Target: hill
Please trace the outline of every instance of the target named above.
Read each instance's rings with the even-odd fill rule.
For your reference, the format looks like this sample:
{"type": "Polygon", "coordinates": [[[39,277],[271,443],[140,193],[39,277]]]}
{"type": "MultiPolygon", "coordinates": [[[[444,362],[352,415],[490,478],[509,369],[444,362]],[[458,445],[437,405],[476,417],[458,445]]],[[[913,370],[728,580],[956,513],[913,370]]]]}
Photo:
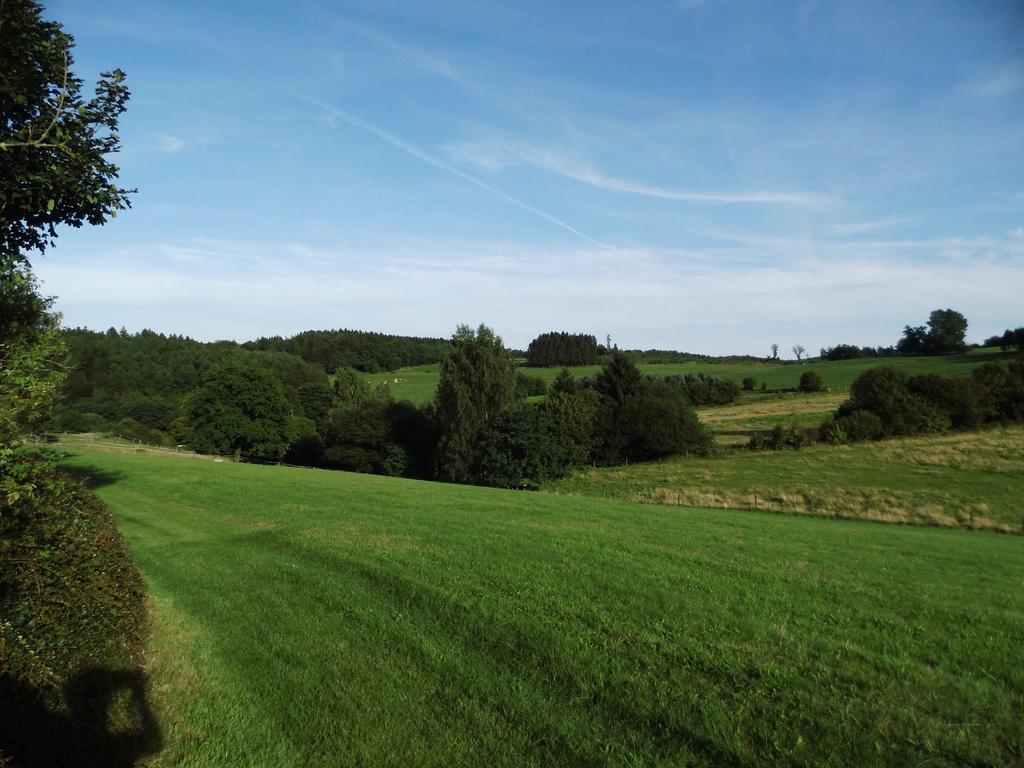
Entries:
{"type": "Polygon", "coordinates": [[[1006,535],[695,509],[667,508],[324,472],[78,447],[66,462],[111,505],[151,591],[157,617],[149,673],[167,748],[156,764],[190,765],[770,765],[1007,765],[1020,762],[1024,673],[1015,661],[1024,622],[1022,539],[1006,535]]]}
{"type": "MultiPolygon", "coordinates": [[[[897,368],[910,375],[933,373],[962,377],[969,376],[973,369],[987,362],[1013,358],[1015,354],[995,348],[985,348],[962,355],[928,356],[897,356],[836,361],[816,360],[802,363],[788,362],[723,362],[695,361],[680,363],[638,363],[642,373],[654,376],[669,376],[701,373],[741,383],[747,377],[766,383],[768,390],[795,390],[803,373],[814,370],[821,376],[826,386],[834,392],[846,391],[855,379],[866,370],[884,365],[897,368]]],[[[363,375],[369,383],[386,385],[395,399],[406,399],[417,404],[430,402],[436,389],[440,369],[436,364],[401,368],[394,372],[363,375]]],[[[523,366],[518,369],[528,375],[539,377],[550,383],[561,369],[548,367],[532,368],[523,366]]],[[[600,369],[599,365],[569,368],[577,378],[595,376],[600,369]]],[[[762,397],[762,393],[756,391],[745,396],[762,397]]]]}

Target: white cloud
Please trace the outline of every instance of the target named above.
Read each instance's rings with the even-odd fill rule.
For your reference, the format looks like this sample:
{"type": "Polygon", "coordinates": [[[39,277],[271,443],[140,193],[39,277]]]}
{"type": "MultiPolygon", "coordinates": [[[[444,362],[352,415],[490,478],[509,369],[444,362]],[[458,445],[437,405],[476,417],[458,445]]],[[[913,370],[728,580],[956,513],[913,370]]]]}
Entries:
{"type": "Polygon", "coordinates": [[[565,177],[600,189],[666,200],[717,205],[751,204],[756,205],[784,205],[805,207],[826,205],[833,200],[824,194],[773,190],[723,191],[700,191],[654,185],[606,174],[587,161],[576,158],[572,152],[512,140],[490,139],[479,141],[457,142],[447,147],[448,154],[453,158],[491,172],[498,171],[511,166],[526,166],[565,177]]]}
{"type": "Polygon", "coordinates": [[[893,228],[911,221],[916,217],[906,216],[890,216],[882,218],[864,221],[840,223],[832,226],[832,231],[839,235],[860,235],[893,228]]]}
{"type": "Polygon", "coordinates": [[[697,250],[634,248],[614,252],[586,244],[419,240],[394,237],[370,242],[323,244],[218,240],[195,240],[92,253],[62,253],[62,259],[41,261],[38,271],[70,326],[147,328],[208,339],[288,334],[311,328],[352,327],[404,334],[448,336],[458,322],[487,322],[512,345],[523,347],[539,332],[563,327],[612,335],[621,346],[674,348],[707,353],[762,353],[771,342],[804,344],[808,349],[839,343],[893,344],[905,324],[923,321],[933,308],[951,306],[966,314],[979,338],[1015,323],[1024,268],[1024,242],[1013,232],[1001,237],[875,241],[867,242],[739,235],[728,245],[697,250]]]}
{"type": "Polygon", "coordinates": [[[177,153],[187,146],[186,140],[180,137],[167,134],[161,133],[157,135],[160,150],[169,153],[177,153]]]}

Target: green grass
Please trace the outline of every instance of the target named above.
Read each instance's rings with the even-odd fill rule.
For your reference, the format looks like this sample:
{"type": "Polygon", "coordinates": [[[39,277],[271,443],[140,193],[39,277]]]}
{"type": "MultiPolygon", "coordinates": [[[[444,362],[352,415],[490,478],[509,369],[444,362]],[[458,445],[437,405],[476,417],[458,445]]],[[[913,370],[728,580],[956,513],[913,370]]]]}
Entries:
{"type": "Polygon", "coordinates": [[[322,471],[248,465],[79,445],[66,464],[96,478],[97,491],[111,506],[150,588],[156,618],[148,673],[167,748],[156,764],[191,766],[379,766],[663,765],[680,766],[1011,765],[1023,760],[1024,671],[1019,662],[1024,623],[1024,539],[1005,535],[734,512],[670,508],[426,483],[322,471]]]}
{"type": "MultiPolygon", "coordinates": [[[[1004,353],[995,347],[963,355],[928,357],[868,358],[834,362],[786,363],[714,363],[650,364],[638,366],[644,373],[660,376],[705,373],[741,383],[744,378],[751,377],[767,383],[770,389],[795,389],[803,372],[811,370],[818,372],[827,387],[834,391],[845,391],[861,373],[879,365],[888,365],[899,368],[908,374],[937,373],[954,376],[969,376],[972,370],[983,363],[1010,357],[1014,353],[1004,353]]],[[[435,364],[405,368],[392,373],[361,375],[372,384],[386,384],[396,400],[406,399],[416,404],[428,403],[435,394],[440,368],[435,364]]],[[[523,372],[552,382],[560,368],[523,368],[523,372]]],[[[596,375],[601,366],[583,366],[570,369],[577,378],[596,375]]],[[[755,399],[764,396],[757,392],[744,395],[755,399]]]]}
{"type": "Polygon", "coordinates": [[[964,527],[980,527],[1019,532],[1024,531],[1024,506],[1021,501],[1024,484],[1024,427],[1016,426],[968,433],[955,433],[842,446],[816,445],[797,451],[728,451],[716,458],[675,458],[632,466],[580,470],[568,478],[546,484],[543,490],[563,494],[615,498],[659,504],[721,507],[964,527]]]}

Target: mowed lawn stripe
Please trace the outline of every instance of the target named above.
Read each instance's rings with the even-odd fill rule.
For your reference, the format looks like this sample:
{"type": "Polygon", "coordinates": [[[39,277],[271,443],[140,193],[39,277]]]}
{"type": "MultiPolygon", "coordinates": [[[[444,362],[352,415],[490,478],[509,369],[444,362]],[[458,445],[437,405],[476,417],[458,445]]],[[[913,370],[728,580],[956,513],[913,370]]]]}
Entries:
{"type": "Polygon", "coordinates": [[[1020,760],[1023,681],[1017,652],[1024,632],[1024,539],[1010,536],[705,510],[645,507],[614,501],[557,497],[318,471],[195,461],[166,456],[78,449],[67,463],[106,481],[96,489],[113,508],[151,590],[157,618],[151,673],[168,749],[156,763],[188,765],[908,765],[1006,765],[1020,760]]]}

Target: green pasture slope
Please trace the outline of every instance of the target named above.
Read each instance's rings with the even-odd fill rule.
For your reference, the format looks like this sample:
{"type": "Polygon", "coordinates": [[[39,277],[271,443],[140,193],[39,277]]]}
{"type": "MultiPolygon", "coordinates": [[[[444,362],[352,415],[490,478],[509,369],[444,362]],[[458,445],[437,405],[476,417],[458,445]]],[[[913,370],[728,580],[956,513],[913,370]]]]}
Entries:
{"type": "Polygon", "coordinates": [[[110,504],[149,586],[156,618],[147,671],[166,746],[154,764],[192,766],[683,766],[1017,766],[1024,760],[1024,668],[1019,664],[1024,623],[1024,537],[712,510],[671,508],[399,480],[379,477],[77,447],[66,461],[110,504]]]}
{"type": "MultiPolygon", "coordinates": [[[[866,358],[832,362],[818,360],[806,363],[715,363],[647,364],[638,366],[644,373],[660,376],[705,373],[741,383],[744,378],[751,377],[767,383],[769,389],[796,389],[802,372],[815,370],[832,391],[845,391],[860,374],[869,369],[883,365],[895,366],[910,375],[925,373],[937,373],[954,376],[968,376],[974,368],[984,363],[1012,356],[996,348],[986,348],[963,355],[923,357],[866,358]]],[[[435,395],[440,367],[434,364],[405,368],[391,373],[361,374],[371,384],[386,384],[396,400],[408,400],[416,404],[428,403],[435,395]]],[[[521,372],[553,381],[560,368],[538,368],[520,367],[521,372]]],[[[600,365],[570,368],[576,377],[593,376],[600,370],[600,365]]],[[[747,397],[759,397],[761,393],[751,393],[747,397]]]]}

